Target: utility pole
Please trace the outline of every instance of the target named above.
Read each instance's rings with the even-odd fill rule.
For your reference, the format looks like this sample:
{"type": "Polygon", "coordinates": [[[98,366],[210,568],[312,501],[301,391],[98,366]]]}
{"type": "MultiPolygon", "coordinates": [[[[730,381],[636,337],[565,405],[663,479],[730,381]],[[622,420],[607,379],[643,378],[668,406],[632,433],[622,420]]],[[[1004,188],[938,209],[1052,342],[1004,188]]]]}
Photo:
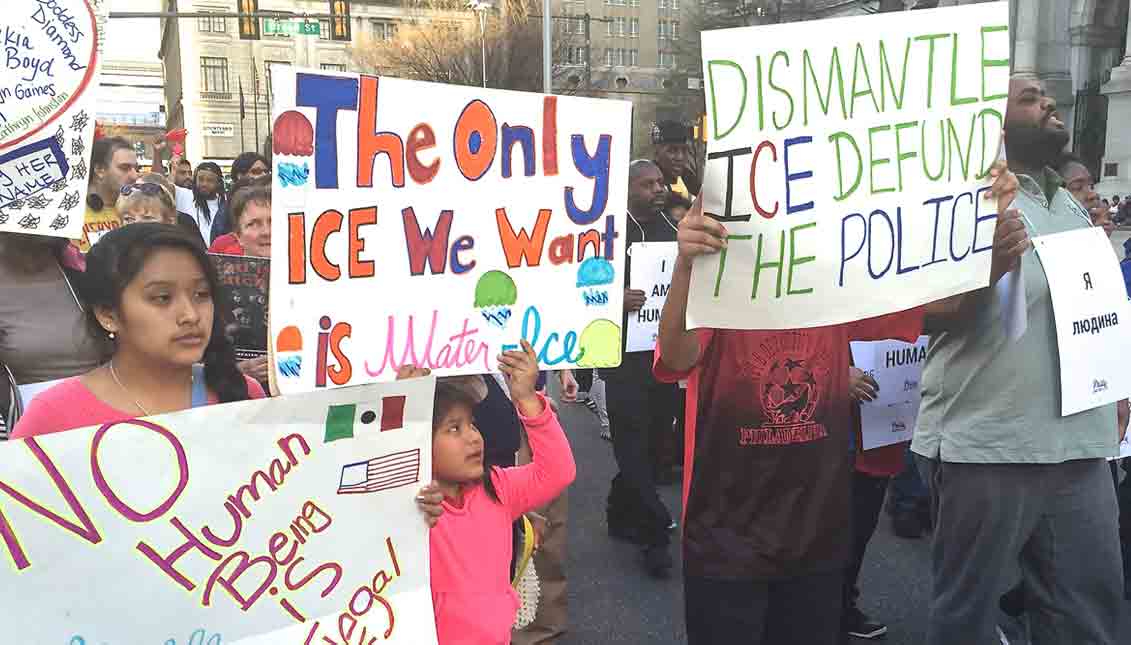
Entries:
{"type": "Polygon", "coordinates": [[[543,0],[542,5],[542,22],[543,40],[542,44],[543,64],[543,94],[552,94],[552,62],[551,58],[552,52],[552,9],[550,0],[543,0]]]}
{"type": "Polygon", "coordinates": [[[584,15],[585,68],[585,87],[587,92],[591,90],[591,14],[587,11],[584,15]]]}

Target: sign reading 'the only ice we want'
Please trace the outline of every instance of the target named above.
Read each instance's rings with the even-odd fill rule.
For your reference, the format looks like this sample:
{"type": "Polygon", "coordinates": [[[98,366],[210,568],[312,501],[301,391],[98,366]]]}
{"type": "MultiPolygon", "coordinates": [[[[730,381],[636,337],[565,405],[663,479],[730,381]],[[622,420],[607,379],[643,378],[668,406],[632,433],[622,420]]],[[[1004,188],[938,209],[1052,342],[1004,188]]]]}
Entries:
{"type": "Polygon", "coordinates": [[[989,183],[986,177],[999,152],[1009,77],[1008,3],[997,2],[950,8],[706,32],[702,38],[709,139],[704,190],[705,212],[725,223],[730,241],[726,251],[696,261],[688,311],[689,326],[748,329],[790,329],[836,324],[898,311],[987,285],[996,205],[983,199],[989,183]]]}
{"type": "Polygon", "coordinates": [[[495,356],[525,339],[533,345],[543,369],[610,367],[620,364],[625,214],[631,106],[625,102],[481,89],[277,66],[272,70],[275,178],[270,317],[277,387],[284,392],[394,379],[398,366],[412,363],[440,374],[485,373],[496,369],[495,356]]]}

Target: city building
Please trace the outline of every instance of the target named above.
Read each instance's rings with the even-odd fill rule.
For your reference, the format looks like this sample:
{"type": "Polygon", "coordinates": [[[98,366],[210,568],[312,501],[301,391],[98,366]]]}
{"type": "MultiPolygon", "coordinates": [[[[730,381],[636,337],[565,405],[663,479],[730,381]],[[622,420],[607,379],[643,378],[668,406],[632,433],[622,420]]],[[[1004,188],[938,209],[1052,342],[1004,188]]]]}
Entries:
{"type": "MultiPolygon", "coordinates": [[[[308,68],[345,71],[351,68],[351,45],[365,39],[392,39],[402,22],[418,19],[422,12],[399,0],[353,0],[349,1],[351,38],[349,42],[331,39],[329,19],[259,19],[260,40],[241,40],[236,18],[217,16],[161,20],[160,58],[164,69],[167,128],[187,128],[186,153],[191,162],[215,161],[225,169],[239,152],[256,150],[269,155],[271,88],[269,70],[274,65],[295,65],[308,68]]],[[[297,14],[329,14],[331,4],[325,0],[259,0],[259,11],[285,11],[297,14]]],[[[234,0],[165,0],[166,11],[235,13],[237,4],[234,0]]]]}
{"type": "MultiPolygon", "coordinates": [[[[134,143],[142,167],[152,164],[154,137],[166,133],[164,81],[162,67],[157,56],[159,38],[157,21],[153,19],[115,19],[107,21],[98,86],[95,90],[95,118],[105,131],[116,136],[121,136],[134,143]]],[[[115,0],[113,4],[114,11],[155,11],[160,9],[160,0],[115,0]]]]}

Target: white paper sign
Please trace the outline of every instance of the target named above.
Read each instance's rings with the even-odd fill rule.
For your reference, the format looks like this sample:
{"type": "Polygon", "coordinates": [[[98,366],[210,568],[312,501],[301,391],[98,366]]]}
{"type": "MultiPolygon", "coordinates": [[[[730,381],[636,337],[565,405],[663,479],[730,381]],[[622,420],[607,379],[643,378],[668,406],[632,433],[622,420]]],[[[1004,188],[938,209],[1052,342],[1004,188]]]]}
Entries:
{"type": "Polygon", "coordinates": [[[904,310],[988,284],[996,204],[982,198],[988,188],[987,173],[998,154],[1009,80],[1008,2],[994,2],[947,8],[704,32],[702,42],[709,139],[703,195],[705,212],[724,222],[730,239],[727,251],[699,258],[694,265],[688,309],[688,326],[739,329],[792,329],[838,324],[904,310]]]}
{"type": "Polygon", "coordinates": [[[429,580],[428,531],[413,498],[431,474],[431,424],[434,378],[214,406],[0,444],[0,550],[5,642],[77,645],[175,643],[317,643],[345,641],[340,630],[348,628],[353,643],[364,632],[381,642],[414,645],[436,643],[429,580]]]}
{"type": "Polygon", "coordinates": [[[866,450],[912,440],[921,399],[920,382],[929,336],[921,336],[915,344],[898,341],[854,342],[850,343],[854,363],[856,367],[872,375],[880,387],[876,400],[861,402],[862,448],[866,450]]]}
{"type": "Polygon", "coordinates": [[[1131,355],[1131,311],[1120,269],[1110,242],[1101,228],[1092,227],[1037,237],[1034,244],[1049,284],[1055,320],[1060,369],[1062,417],[1127,398],[1131,391],[1131,370],[1127,370],[1127,357],[1131,355]]]}
{"type": "Polygon", "coordinates": [[[5,5],[3,64],[0,68],[0,231],[74,238],[82,236],[89,169],[88,161],[95,124],[94,100],[102,35],[108,2],[96,0],[9,0],[5,5]]]}
{"type": "Polygon", "coordinates": [[[625,352],[653,351],[656,345],[660,315],[665,304],[679,245],[675,242],[642,242],[631,245],[632,258],[629,278],[630,288],[644,291],[647,299],[641,309],[628,315],[625,352]]]}
{"type": "Polygon", "coordinates": [[[624,251],[631,107],[627,102],[513,92],[274,66],[272,72],[274,136],[273,251],[270,318],[277,384],[283,393],[393,379],[399,365],[415,364],[442,375],[492,372],[497,368],[495,357],[524,338],[532,344],[543,369],[614,367],[621,361],[624,251]]]}

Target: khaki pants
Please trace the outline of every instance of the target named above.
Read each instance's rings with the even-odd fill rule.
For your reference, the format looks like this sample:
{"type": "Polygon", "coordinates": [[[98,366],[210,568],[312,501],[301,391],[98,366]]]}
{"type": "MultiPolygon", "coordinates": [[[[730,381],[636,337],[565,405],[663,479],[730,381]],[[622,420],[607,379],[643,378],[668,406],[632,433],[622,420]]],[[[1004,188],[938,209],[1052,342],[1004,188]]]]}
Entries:
{"type": "MultiPolygon", "coordinates": [[[[512,632],[512,645],[534,645],[544,643],[553,643],[567,631],[568,620],[567,607],[567,582],[566,578],[568,497],[568,489],[543,508],[535,511],[546,518],[548,526],[539,549],[532,558],[540,583],[541,594],[535,620],[523,630],[512,632]]],[[[518,465],[530,463],[531,453],[524,433],[517,458],[518,465]]]]}

